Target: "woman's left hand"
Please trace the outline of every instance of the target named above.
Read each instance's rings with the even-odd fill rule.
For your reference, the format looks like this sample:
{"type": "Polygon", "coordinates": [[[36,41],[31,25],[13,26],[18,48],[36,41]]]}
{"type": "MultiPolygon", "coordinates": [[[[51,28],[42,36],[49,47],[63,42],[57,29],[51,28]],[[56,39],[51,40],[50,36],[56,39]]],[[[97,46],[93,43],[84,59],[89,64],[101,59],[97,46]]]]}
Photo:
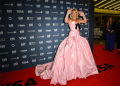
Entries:
{"type": "Polygon", "coordinates": [[[80,16],[84,16],[84,15],[83,11],[78,11],[79,15],[80,16]]]}
{"type": "Polygon", "coordinates": [[[114,30],[111,30],[112,33],[114,30]]]}

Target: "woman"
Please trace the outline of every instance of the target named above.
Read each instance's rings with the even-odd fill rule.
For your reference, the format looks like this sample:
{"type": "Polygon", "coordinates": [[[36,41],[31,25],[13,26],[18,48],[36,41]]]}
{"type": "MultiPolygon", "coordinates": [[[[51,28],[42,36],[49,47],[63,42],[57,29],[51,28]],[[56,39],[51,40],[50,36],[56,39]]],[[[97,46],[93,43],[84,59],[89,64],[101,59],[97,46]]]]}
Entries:
{"type": "Polygon", "coordinates": [[[118,51],[117,54],[120,54],[120,19],[118,25],[116,32],[117,32],[117,47],[118,51]]]}
{"type": "Polygon", "coordinates": [[[104,50],[108,49],[106,50],[110,51],[114,50],[114,45],[115,35],[116,23],[114,22],[113,21],[112,17],[110,17],[107,23],[107,27],[106,31],[107,29],[106,40],[105,47],[102,49],[104,50]]]}
{"type": "Polygon", "coordinates": [[[85,16],[83,12],[81,11],[78,12],[76,9],[68,9],[67,13],[64,20],[65,23],[69,23],[68,24],[70,28],[70,31],[68,37],[67,37],[63,40],[59,46],[57,51],[55,57],[54,61],[46,64],[41,65],[37,65],[35,71],[36,75],[39,76],[44,79],[51,79],[51,83],[49,84],[55,84],[60,83],[61,85],[65,85],[68,80],[76,79],[77,77],[80,78],[86,78],[86,77],[94,74],[98,74],[98,71],[95,63],[93,57],[92,53],[87,40],[81,36],[80,37],[79,27],[78,27],[80,23],[86,23],[87,21],[85,16]],[[83,20],[81,19],[77,19],[78,15],[81,16],[83,16],[83,20]],[[70,13],[70,18],[68,18],[68,17],[70,13]]]}

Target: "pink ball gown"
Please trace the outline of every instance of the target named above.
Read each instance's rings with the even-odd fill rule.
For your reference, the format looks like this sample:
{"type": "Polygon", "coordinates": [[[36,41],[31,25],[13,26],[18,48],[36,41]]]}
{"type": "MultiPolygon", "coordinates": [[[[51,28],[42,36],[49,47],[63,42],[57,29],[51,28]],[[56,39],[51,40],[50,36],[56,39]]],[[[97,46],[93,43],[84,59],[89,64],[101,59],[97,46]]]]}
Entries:
{"type": "Polygon", "coordinates": [[[35,72],[36,76],[40,76],[43,79],[51,79],[51,80],[50,84],[54,84],[54,85],[58,83],[62,85],[64,85],[66,84],[68,80],[76,79],[77,77],[80,78],[86,78],[86,77],[91,75],[98,74],[98,72],[93,56],[89,45],[87,40],[81,36],[80,35],[79,28],[75,29],[76,23],[77,22],[73,21],[68,24],[70,27],[70,31],[68,37],[67,37],[63,40],[59,46],[55,56],[54,61],[44,64],[38,64],[35,68],[35,72]]]}

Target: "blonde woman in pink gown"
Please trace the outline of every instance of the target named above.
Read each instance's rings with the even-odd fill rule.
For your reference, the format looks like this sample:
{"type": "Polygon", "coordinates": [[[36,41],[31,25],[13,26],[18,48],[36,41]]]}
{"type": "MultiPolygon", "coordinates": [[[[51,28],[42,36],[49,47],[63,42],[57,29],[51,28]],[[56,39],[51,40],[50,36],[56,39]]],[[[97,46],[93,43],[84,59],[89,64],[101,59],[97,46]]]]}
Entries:
{"type": "Polygon", "coordinates": [[[56,84],[58,83],[62,85],[68,84],[67,83],[67,81],[70,80],[78,78],[85,78],[91,75],[98,74],[98,72],[93,56],[88,42],[84,37],[80,36],[79,28],[77,25],[77,29],[75,28],[77,23],[86,23],[87,21],[85,16],[83,12],[82,11],[78,11],[75,9],[70,8],[69,10],[68,8],[64,21],[66,24],[67,22],[70,28],[70,31],[68,37],[65,38],[60,44],[57,51],[55,56],[54,61],[44,64],[38,64],[35,69],[35,72],[36,76],[40,76],[43,79],[51,79],[50,85],[51,84],[57,85],[56,84]],[[83,19],[77,19],[78,15],[81,16],[83,16],[83,19]],[[70,13],[70,18],[68,18],[68,17],[70,13]]]}

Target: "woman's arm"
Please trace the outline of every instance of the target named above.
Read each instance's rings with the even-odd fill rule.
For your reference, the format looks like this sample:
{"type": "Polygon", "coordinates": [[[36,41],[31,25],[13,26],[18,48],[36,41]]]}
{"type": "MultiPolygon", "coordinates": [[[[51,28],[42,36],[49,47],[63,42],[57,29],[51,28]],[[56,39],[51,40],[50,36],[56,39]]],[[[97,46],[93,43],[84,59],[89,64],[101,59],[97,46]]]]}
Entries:
{"type": "Polygon", "coordinates": [[[85,15],[82,11],[78,11],[80,17],[81,15],[83,18],[84,19],[79,19],[80,21],[80,23],[87,23],[87,20],[85,15]]]}
{"type": "Polygon", "coordinates": [[[107,29],[106,29],[108,32],[109,28],[108,30],[109,26],[109,19],[107,23],[106,22],[107,29]]]}
{"type": "Polygon", "coordinates": [[[64,19],[64,22],[67,23],[68,23],[69,19],[68,18],[69,14],[67,12],[66,15],[64,19]]]}
{"type": "Polygon", "coordinates": [[[69,22],[69,18],[68,18],[70,13],[72,12],[72,8],[70,8],[69,10],[68,8],[66,15],[64,19],[64,22],[67,23],[69,22]]]}

